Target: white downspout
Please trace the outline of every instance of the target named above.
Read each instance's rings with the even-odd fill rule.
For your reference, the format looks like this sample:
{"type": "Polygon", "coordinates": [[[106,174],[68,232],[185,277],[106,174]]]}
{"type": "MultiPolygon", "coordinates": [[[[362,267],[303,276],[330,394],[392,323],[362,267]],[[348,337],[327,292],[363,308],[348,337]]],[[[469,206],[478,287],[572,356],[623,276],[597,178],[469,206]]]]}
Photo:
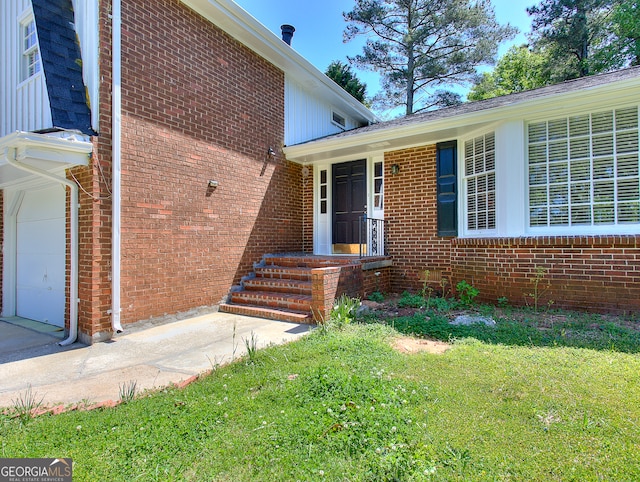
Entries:
{"type": "Polygon", "coordinates": [[[112,305],[111,309],[112,321],[112,328],[117,334],[123,331],[120,319],[121,312],[120,299],[121,285],[120,281],[121,261],[120,233],[121,229],[121,95],[121,0],[113,0],[112,5],[112,124],[112,260],[112,305]]]}
{"type": "Polygon", "coordinates": [[[70,319],[69,334],[67,338],[58,344],[62,346],[70,345],[76,341],[78,332],[78,250],[79,243],[78,228],[78,186],[73,182],[32,166],[21,163],[17,158],[17,150],[13,148],[13,157],[7,152],[5,157],[8,163],[16,168],[59,183],[70,188],[71,192],[70,209],[70,235],[71,239],[70,252],[71,263],[70,270],[70,298],[69,302],[70,310],[70,319]]]}

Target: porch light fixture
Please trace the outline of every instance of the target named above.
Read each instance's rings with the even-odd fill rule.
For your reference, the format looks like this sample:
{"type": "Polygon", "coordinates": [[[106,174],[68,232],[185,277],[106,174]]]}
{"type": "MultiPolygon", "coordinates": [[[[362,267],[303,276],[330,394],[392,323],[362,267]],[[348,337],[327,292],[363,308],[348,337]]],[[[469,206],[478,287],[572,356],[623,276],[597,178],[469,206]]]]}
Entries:
{"type": "Polygon", "coordinates": [[[209,180],[208,183],[208,187],[214,189],[218,187],[219,183],[217,180],[209,180]]]}
{"type": "Polygon", "coordinates": [[[261,176],[263,176],[266,170],[268,164],[270,160],[274,160],[276,155],[276,153],[273,147],[269,146],[266,155],[260,175],[261,176]]]}
{"type": "Polygon", "coordinates": [[[400,168],[399,164],[392,164],[391,167],[391,173],[394,175],[398,174],[400,172],[400,168]]]}

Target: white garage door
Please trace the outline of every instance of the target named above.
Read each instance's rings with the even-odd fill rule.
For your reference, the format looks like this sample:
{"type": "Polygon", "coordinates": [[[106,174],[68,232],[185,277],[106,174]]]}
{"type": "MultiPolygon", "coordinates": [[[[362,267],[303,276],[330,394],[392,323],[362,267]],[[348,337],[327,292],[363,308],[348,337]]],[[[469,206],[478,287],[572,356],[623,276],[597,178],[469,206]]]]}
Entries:
{"type": "Polygon", "coordinates": [[[65,192],[62,186],[57,185],[46,189],[26,192],[17,215],[17,285],[16,312],[18,316],[64,327],[65,302],[65,192]]]}

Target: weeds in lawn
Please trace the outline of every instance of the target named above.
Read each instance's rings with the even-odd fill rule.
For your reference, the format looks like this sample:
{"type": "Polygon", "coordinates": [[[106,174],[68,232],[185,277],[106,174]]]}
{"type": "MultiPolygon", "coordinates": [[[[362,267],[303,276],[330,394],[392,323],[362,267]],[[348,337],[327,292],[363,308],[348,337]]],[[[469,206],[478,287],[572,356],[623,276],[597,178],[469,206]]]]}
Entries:
{"type": "Polygon", "coordinates": [[[30,384],[24,393],[19,393],[18,398],[11,401],[13,402],[12,411],[23,423],[33,418],[35,412],[42,404],[44,396],[39,398],[36,392],[32,388],[30,384]]]}
{"type": "MultiPolygon", "coordinates": [[[[74,468],[74,480],[225,480],[260,482],[283,480],[415,481],[440,480],[640,480],[640,462],[637,457],[640,417],[640,360],[637,355],[570,348],[533,349],[508,343],[531,335],[537,324],[529,319],[514,323],[500,319],[495,329],[468,327],[445,355],[425,353],[409,355],[394,351],[389,341],[396,333],[381,324],[347,324],[342,330],[314,331],[295,342],[261,350],[259,364],[234,363],[220,368],[183,389],[169,388],[113,409],[69,412],[58,416],[40,417],[27,425],[9,417],[0,424],[3,457],[46,457],[61,452],[80,462],[74,468]],[[483,332],[499,336],[488,344],[477,340],[483,332]]],[[[606,326],[597,317],[569,317],[562,324],[568,335],[592,325],[606,326]]],[[[424,326],[440,325],[444,337],[452,328],[442,313],[420,313],[424,326]]]]}
{"type": "Polygon", "coordinates": [[[248,357],[248,363],[253,364],[257,363],[258,353],[258,339],[254,331],[251,331],[250,338],[244,340],[245,345],[248,357]]]}
{"type": "Polygon", "coordinates": [[[450,294],[450,285],[449,281],[446,277],[442,277],[440,283],[441,290],[441,294],[442,298],[448,298],[450,294]]]}
{"type": "Polygon", "coordinates": [[[474,304],[476,298],[479,294],[479,290],[471,285],[465,280],[462,280],[456,284],[456,289],[461,302],[466,306],[470,306],[474,304]]]}
{"type": "Polygon", "coordinates": [[[356,298],[352,298],[343,294],[337,299],[329,316],[329,327],[340,330],[354,321],[357,309],[360,304],[360,300],[356,298]]]}
{"type": "Polygon", "coordinates": [[[369,293],[368,299],[371,301],[379,303],[383,302],[385,298],[383,294],[378,291],[375,291],[370,294],[369,293]]]}
{"type": "Polygon", "coordinates": [[[234,320],[232,335],[232,351],[231,362],[235,361],[238,345],[237,340],[236,342],[237,336],[237,326],[235,321],[234,320]]]}
{"type": "Polygon", "coordinates": [[[421,291],[421,295],[426,302],[426,308],[428,309],[430,305],[430,301],[434,290],[429,284],[430,269],[429,271],[428,269],[423,271],[423,278],[424,276],[423,286],[421,291]]]}
{"type": "MultiPolygon", "coordinates": [[[[530,299],[533,303],[534,312],[538,312],[540,300],[547,291],[552,287],[548,280],[546,286],[543,285],[547,272],[545,268],[541,266],[536,266],[534,278],[531,280],[532,288],[532,292],[524,294],[525,302],[530,307],[530,299]]],[[[549,307],[553,304],[552,300],[549,301],[549,307]]]]}
{"type": "Polygon", "coordinates": [[[134,400],[137,393],[137,381],[131,379],[131,381],[119,385],[119,398],[122,403],[128,403],[134,400]]]}
{"type": "Polygon", "coordinates": [[[400,300],[398,300],[397,305],[400,308],[422,308],[424,305],[424,300],[423,296],[416,294],[408,293],[410,292],[406,291],[402,293],[400,300]]]}

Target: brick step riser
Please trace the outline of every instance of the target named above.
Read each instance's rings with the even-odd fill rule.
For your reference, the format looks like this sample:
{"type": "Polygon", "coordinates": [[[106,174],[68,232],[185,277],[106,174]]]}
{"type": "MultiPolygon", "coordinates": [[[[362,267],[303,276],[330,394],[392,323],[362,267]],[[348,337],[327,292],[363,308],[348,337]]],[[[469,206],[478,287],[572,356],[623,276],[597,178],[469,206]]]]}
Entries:
{"type": "Polygon", "coordinates": [[[297,258],[267,258],[265,261],[267,267],[272,266],[287,268],[323,268],[347,264],[351,264],[354,260],[346,258],[342,260],[333,258],[324,260],[312,259],[306,260],[302,258],[297,258]]]}
{"type": "Polygon", "coordinates": [[[315,324],[310,314],[296,313],[292,313],[270,309],[243,305],[232,305],[224,304],[220,306],[220,311],[229,313],[263,318],[296,323],[315,324]]]}
{"type": "Polygon", "coordinates": [[[265,291],[279,293],[287,293],[299,295],[306,295],[310,296],[312,292],[311,283],[292,280],[289,282],[283,281],[279,283],[271,279],[252,279],[244,282],[244,289],[247,291],[265,291]]]}
{"type": "Polygon", "coordinates": [[[256,278],[275,279],[305,281],[311,281],[311,274],[310,270],[303,270],[290,268],[274,267],[264,267],[260,268],[256,268],[255,272],[256,278]]]}
{"type": "Polygon", "coordinates": [[[277,296],[277,294],[255,294],[249,291],[242,291],[231,294],[231,303],[263,306],[266,308],[280,308],[298,311],[311,312],[311,299],[301,299],[291,298],[284,296],[277,296]]]}

